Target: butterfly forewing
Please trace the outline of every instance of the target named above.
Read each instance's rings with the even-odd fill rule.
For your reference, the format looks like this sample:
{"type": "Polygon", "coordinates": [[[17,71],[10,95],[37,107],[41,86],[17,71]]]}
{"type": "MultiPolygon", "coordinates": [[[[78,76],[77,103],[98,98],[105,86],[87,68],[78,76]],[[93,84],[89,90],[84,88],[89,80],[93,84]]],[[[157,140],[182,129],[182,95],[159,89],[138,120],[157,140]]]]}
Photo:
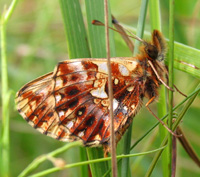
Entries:
{"type": "MultiPolygon", "coordinates": [[[[35,128],[41,132],[59,140],[66,141],[82,140],[83,143],[88,146],[92,145],[97,146],[108,142],[110,138],[110,120],[109,115],[110,105],[108,99],[108,73],[106,59],[78,59],[74,60],[68,60],[59,63],[53,72],[39,78],[25,85],[17,94],[16,103],[17,101],[17,107],[21,115],[35,128]]],[[[139,108],[141,104],[140,96],[141,88],[136,78],[139,74],[137,69],[138,63],[131,58],[115,58],[111,60],[113,91],[114,97],[113,101],[114,115],[114,128],[119,140],[126,128],[131,122],[129,116],[135,113],[139,108]]]]}

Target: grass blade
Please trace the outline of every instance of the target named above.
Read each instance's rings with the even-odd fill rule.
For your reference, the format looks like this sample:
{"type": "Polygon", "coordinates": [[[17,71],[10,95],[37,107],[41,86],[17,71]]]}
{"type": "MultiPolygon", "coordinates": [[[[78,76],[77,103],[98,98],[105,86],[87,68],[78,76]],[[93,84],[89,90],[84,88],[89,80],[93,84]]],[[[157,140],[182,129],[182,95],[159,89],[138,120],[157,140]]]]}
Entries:
{"type": "Polygon", "coordinates": [[[10,96],[11,92],[9,91],[8,82],[8,76],[7,57],[7,47],[6,42],[7,44],[6,34],[7,24],[14,11],[15,8],[18,2],[18,0],[13,0],[10,5],[8,9],[5,9],[2,15],[0,20],[0,24],[1,34],[0,33],[1,39],[1,73],[2,89],[1,93],[2,103],[2,128],[1,133],[0,152],[0,160],[1,172],[2,176],[9,176],[10,172],[10,145],[10,133],[9,124],[10,120],[9,115],[9,106],[10,96]]]}
{"type": "MultiPolygon", "coordinates": [[[[87,37],[84,23],[83,19],[80,5],[78,0],[72,0],[74,1],[66,0],[60,0],[60,5],[62,12],[64,23],[65,30],[67,39],[67,43],[69,55],[70,58],[88,58],[90,57],[90,53],[89,48],[87,37]]],[[[87,160],[86,154],[86,150],[84,148],[80,147],[80,160],[83,161],[87,160]]],[[[88,167],[86,166],[82,166],[81,169],[81,175],[85,177],[87,175],[88,171],[88,167]]]]}
{"type": "MultiPolygon", "coordinates": [[[[159,29],[157,30],[161,31],[161,15],[160,6],[160,2],[156,0],[150,0],[150,15],[151,27],[152,31],[155,29],[159,29]]],[[[157,105],[158,118],[159,117],[163,117],[167,112],[166,89],[162,84],[159,91],[159,99],[157,105]]],[[[167,149],[166,148],[162,154],[162,166],[163,176],[167,177],[168,175],[167,160],[166,160],[168,153],[167,149]]],[[[163,140],[167,133],[166,129],[161,125],[159,125],[159,132],[160,140],[163,140]]]]}
{"type": "Polygon", "coordinates": [[[65,30],[67,39],[67,43],[69,55],[70,58],[89,58],[90,56],[89,46],[87,40],[86,32],[84,24],[80,6],[79,1],[77,0],[69,1],[71,0],[60,0],[60,5],[62,12],[64,23],[65,30]]]}
{"type": "MultiPolygon", "coordinates": [[[[145,23],[146,16],[148,3],[149,0],[142,0],[141,5],[141,6],[138,22],[136,36],[137,36],[142,39],[143,38],[145,23]]],[[[138,54],[139,50],[139,45],[140,47],[141,42],[137,40],[135,40],[135,42],[134,55],[138,54]]]]}
{"type": "MultiPolygon", "coordinates": [[[[156,0],[150,0],[150,16],[151,26],[152,32],[154,29],[158,29],[160,32],[161,30],[161,25],[160,2],[156,0]]],[[[163,117],[167,112],[167,108],[166,93],[166,89],[162,84],[159,91],[159,99],[157,105],[158,118],[159,117],[163,117]]],[[[167,160],[166,162],[167,154],[167,149],[163,151],[162,158],[162,164],[163,176],[167,177],[168,175],[167,160]]],[[[166,136],[167,132],[165,128],[161,125],[159,125],[159,132],[160,140],[161,140],[166,136]]]]}

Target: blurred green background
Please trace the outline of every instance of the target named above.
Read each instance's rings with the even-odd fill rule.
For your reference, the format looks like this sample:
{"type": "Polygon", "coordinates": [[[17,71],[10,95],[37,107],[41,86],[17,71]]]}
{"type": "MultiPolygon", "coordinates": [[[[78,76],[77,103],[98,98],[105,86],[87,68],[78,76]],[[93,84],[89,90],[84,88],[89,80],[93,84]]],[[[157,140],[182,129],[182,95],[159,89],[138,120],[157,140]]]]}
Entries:
{"type": "MultiPolygon", "coordinates": [[[[66,40],[62,18],[58,1],[38,0],[30,1],[24,1],[20,0],[8,25],[7,32],[8,68],[9,86],[15,93],[26,83],[42,75],[52,71],[58,62],[64,60],[68,59],[67,47],[66,40]]],[[[47,153],[66,144],[41,134],[35,130],[23,120],[16,110],[14,100],[15,95],[13,95],[10,104],[10,127],[11,131],[10,136],[11,168],[11,175],[16,176],[34,159],[40,155],[47,153]]],[[[194,0],[175,0],[175,40],[181,43],[200,49],[200,16],[199,11],[200,5],[200,1],[194,0]]],[[[200,114],[200,97],[198,97],[193,104],[184,118],[181,126],[186,136],[200,157],[200,130],[199,126],[200,114]]],[[[137,24],[141,1],[137,0],[110,0],[112,14],[123,24],[133,27],[137,27],[137,24]]],[[[199,176],[200,170],[188,156],[178,142],[177,166],[177,176],[181,177],[184,176],[199,176]]],[[[144,131],[151,127],[157,120],[143,107],[140,112],[135,118],[133,122],[133,142],[143,135],[144,131]]],[[[175,70],[175,83],[178,88],[187,95],[192,92],[199,81],[200,80],[182,71],[175,70]]],[[[153,154],[149,155],[130,159],[133,176],[143,176],[152,160],[153,154]]],[[[159,147],[159,143],[155,130],[152,134],[144,139],[132,152],[140,152],[159,147]]],[[[168,0],[161,1],[162,29],[164,36],[168,39],[168,0]]],[[[131,56],[131,53],[126,45],[119,35],[115,33],[116,56],[131,56]]],[[[79,161],[79,148],[73,148],[60,156],[65,160],[67,164],[79,161]]],[[[50,175],[68,176],[72,177],[79,176],[79,170],[73,168],[50,175]]],[[[153,173],[153,176],[162,176],[161,163],[158,163],[153,173]]],[[[40,171],[52,167],[51,162],[45,162],[35,171],[40,171]]],[[[175,93],[174,100],[174,106],[184,98],[179,94],[175,93]]],[[[5,4],[10,4],[11,0],[1,0],[0,6],[1,13],[5,4]]],[[[150,32],[150,24],[149,15],[147,14],[145,30],[150,32]]],[[[86,22],[84,1],[81,0],[82,11],[86,22]]],[[[155,113],[156,111],[156,105],[155,103],[150,106],[155,113]]]]}

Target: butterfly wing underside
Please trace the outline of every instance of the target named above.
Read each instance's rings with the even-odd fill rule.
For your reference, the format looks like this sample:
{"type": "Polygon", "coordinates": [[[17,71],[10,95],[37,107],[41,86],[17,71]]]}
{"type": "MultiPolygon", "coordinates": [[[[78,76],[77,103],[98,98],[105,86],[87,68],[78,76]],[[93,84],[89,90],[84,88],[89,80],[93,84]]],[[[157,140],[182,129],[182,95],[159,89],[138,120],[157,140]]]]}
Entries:
{"type": "MultiPolygon", "coordinates": [[[[18,110],[24,119],[32,126],[44,134],[63,141],[70,141],[81,140],[85,146],[99,146],[97,145],[108,143],[110,138],[110,123],[109,112],[110,108],[108,98],[108,73],[106,59],[78,59],[74,60],[67,60],[59,63],[52,73],[43,76],[25,85],[17,94],[16,101],[18,110]]],[[[137,66],[137,62],[132,60],[126,59],[116,58],[111,60],[113,91],[114,127],[117,141],[120,139],[126,129],[130,124],[132,119],[128,117],[137,113],[141,105],[140,92],[140,86],[137,81],[137,74],[136,70],[137,66]]]]}

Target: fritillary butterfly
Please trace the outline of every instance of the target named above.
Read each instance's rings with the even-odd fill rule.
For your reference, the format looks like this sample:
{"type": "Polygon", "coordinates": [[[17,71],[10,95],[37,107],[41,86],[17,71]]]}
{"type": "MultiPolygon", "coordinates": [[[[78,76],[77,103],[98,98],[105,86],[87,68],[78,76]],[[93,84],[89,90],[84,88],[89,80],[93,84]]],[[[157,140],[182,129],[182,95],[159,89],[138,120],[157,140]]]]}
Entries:
{"type": "MultiPolygon", "coordinates": [[[[62,141],[73,141],[80,140],[86,146],[90,146],[109,145],[110,141],[110,126],[109,111],[110,111],[108,95],[108,77],[107,60],[103,58],[86,58],[80,59],[68,60],[58,63],[53,72],[47,74],[27,84],[20,89],[16,96],[17,109],[24,119],[33,127],[42,133],[62,141]]],[[[114,127],[117,143],[131,123],[134,115],[138,112],[142,105],[142,101],[144,97],[153,101],[158,95],[158,89],[161,83],[161,79],[163,80],[166,69],[162,62],[164,58],[165,50],[165,41],[160,32],[154,29],[152,36],[152,41],[148,43],[144,41],[139,54],[135,57],[112,58],[111,61],[113,89],[114,99],[113,98],[114,120],[114,127]]]]}

